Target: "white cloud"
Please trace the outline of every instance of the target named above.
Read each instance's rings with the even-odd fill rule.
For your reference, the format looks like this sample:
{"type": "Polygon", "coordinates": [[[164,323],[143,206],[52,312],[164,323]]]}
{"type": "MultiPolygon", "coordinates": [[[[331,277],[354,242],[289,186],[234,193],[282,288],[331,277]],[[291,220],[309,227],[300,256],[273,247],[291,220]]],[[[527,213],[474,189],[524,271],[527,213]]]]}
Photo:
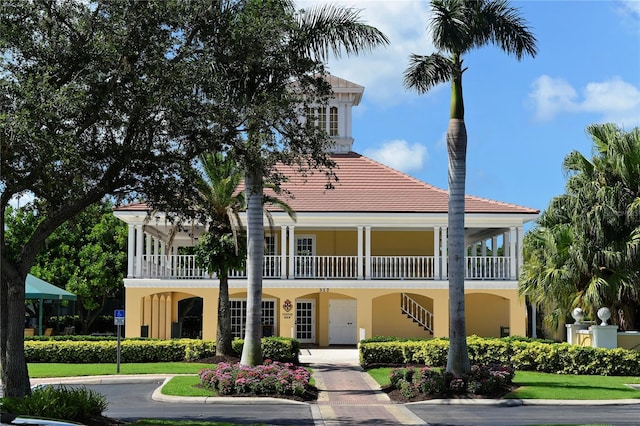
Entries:
{"type": "Polygon", "coordinates": [[[12,207],[17,208],[24,206],[28,203],[34,200],[34,196],[32,192],[27,192],[20,195],[16,195],[10,199],[9,203],[12,207]]]}
{"type": "Polygon", "coordinates": [[[606,81],[588,83],[582,91],[582,96],[578,96],[578,91],[570,84],[564,80],[544,75],[534,81],[529,97],[535,108],[535,115],[538,120],[549,120],[562,113],[575,113],[586,112],[600,114],[600,122],[611,122],[628,127],[633,127],[640,124],[640,90],[635,86],[616,77],[606,81]]]}
{"type": "Polygon", "coordinates": [[[533,101],[536,112],[536,119],[545,120],[553,118],[557,113],[574,109],[578,95],[574,88],[568,83],[561,79],[554,79],[546,75],[543,75],[533,82],[533,91],[529,94],[529,98],[533,101]]]}
{"type": "Polygon", "coordinates": [[[407,173],[422,169],[424,163],[428,157],[427,148],[423,145],[416,143],[410,145],[406,140],[394,140],[384,143],[378,148],[369,149],[365,150],[365,155],[377,161],[395,169],[407,173]]]}
{"type": "Polygon", "coordinates": [[[361,10],[360,16],[364,22],[379,29],[390,39],[390,45],[376,49],[372,52],[356,56],[330,60],[328,65],[330,73],[364,86],[367,101],[389,105],[405,102],[409,93],[418,96],[413,92],[405,90],[402,83],[404,71],[407,67],[410,53],[429,54],[435,52],[426,29],[429,17],[426,2],[415,0],[392,1],[384,0],[298,0],[297,8],[307,8],[317,4],[335,4],[346,7],[353,7],[361,10]]]}
{"type": "Polygon", "coordinates": [[[620,4],[621,13],[622,13],[636,19],[640,18],[640,2],[637,0],[620,0],[619,4],[620,4]]]}

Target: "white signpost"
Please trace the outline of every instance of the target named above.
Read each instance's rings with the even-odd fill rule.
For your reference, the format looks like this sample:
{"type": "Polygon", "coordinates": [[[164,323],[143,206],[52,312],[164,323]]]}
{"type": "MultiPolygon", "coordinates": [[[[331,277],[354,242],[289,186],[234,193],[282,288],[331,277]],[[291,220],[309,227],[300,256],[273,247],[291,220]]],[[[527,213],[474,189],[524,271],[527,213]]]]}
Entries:
{"type": "Polygon", "coordinates": [[[120,366],[121,344],[120,346],[121,338],[121,327],[125,322],[125,310],[114,310],[114,323],[117,327],[117,374],[121,373],[120,372],[120,366]]]}

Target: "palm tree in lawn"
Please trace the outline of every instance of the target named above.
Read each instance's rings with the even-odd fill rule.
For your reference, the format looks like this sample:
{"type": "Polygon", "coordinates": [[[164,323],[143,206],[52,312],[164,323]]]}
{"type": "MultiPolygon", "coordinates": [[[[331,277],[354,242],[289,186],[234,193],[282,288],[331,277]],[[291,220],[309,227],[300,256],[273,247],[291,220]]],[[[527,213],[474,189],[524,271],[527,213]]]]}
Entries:
{"type": "Polygon", "coordinates": [[[425,56],[412,54],[404,78],[405,87],[424,93],[442,83],[451,82],[451,99],[450,118],[447,134],[447,142],[449,161],[449,173],[448,238],[450,321],[449,330],[450,346],[447,365],[447,371],[459,376],[471,370],[466,343],[466,334],[464,300],[464,208],[467,136],[464,118],[464,109],[462,89],[463,56],[472,50],[488,44],[493,44],[520,60],[525,55],[536,56],[536,39],[516,9],[511,7],[504,0],[431,0],[432,17],[429,26],[433,34],[433,42],[438,52],[425,56]]]}
{"type": "Polygon", "coordinates": [[[206,233],[202,235],[196,247],[196,260],[201,267],[205,267],[210,274],[215,273],[219,281],[218,315],[216,341],[216,355],[233,356],[231,322],[231,312],[228,285],[229,270],[242,268],[246,258],[246,249],[243,238],[239,238],[240,228],[239,212],[245,209],[244,193],[236,191],[243,178],[243,170],[233,159],[220,153],[209,153],[199,156],[200,171],[193,182],[197,193],[197,206],[208,220],[208,228],[206,233]]]}
{"type": "Polygon", "coordinates": [[[219,32],[225,30],[225,39],[234,39],[234,49],[221,49],[216,53],[218,60],[212,67],[215,74],[224,76],[225,84],[209,89],[216,91],[211,99],[225,99],[217,105],[229,104],[235,112],[226,116],[227,122],[218,123],[223,132],[242,135],[243,143],[234,143],[230,149],[243,165],[245,172],[245,189],[247,204],[247,310],[245,335],[241,365],[256,365],[262,363],[261,338],[262,265],[264,254],[264,222],[262,204],[265,183],[277,183],[282,177],[277,174],[276,163],[294,165],[305,170],[330,167],[332,163],[326,149],[331,144],[325,132],[306,126],[299,118],[307,106],[320,104],[330,96],[330,87],[324,78],[324,65],[330,54],[356,54],[388,43],[386,36],[374,28],[361,22],[358,10],[334,6],[321,6],[297,12],[291,0],[247,0],[235,3],[229,8],[232,16],[229,27],[216,29],[207,47],[215,50],[220,44],[216,42],[219,32]]]}
{"type": "MultiPolygon", "coordinates": [[[[243,268],[246,260],[246,237],[241,225],[240,212],[246,211],[245,192],[239,190],[244,177],[244,170],[239,163],[227,155],[217,152],[204,154],[199,157],[200,168],[194,180],[194,184],[197,194],[195,209],[199,209],[202,216],[207,218],[208,224],[207,232],[201,237],[196,247],[196,260],[199,266],[206,268],[209,273],[215,273],[219,280],[218,316],[216,342],[216,355],[235,356],[232,346],[231,311],[229,296],[228,279],[230,270],[243,268]]],[[[296,217],[295,213],[287,203],[273,196],[265,195],[262,201],[262,207],[275,206],[284,211],[295,221],[296,217]]],[[[268,210],[264,210],[269,221],[272,229],[272,219],[268,210]]]]}

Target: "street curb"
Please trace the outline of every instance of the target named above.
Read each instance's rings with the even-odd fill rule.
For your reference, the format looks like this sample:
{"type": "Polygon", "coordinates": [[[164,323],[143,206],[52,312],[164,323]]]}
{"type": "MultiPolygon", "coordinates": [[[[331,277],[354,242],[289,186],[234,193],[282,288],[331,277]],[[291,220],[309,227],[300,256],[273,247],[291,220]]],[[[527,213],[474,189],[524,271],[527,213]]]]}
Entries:
{"type": "MultiPolygon", "coordinates": [[[[181,376],[182,374],[154,374],[152,375],[124,375],[86,376],[55,378],[43,378],[31,379],[31,386],[44,384],[117,384],[151,383],[162,380],[162,384],[152,392],[152,399],[161,402],[174,402],[189,403],[249,405],[257,402],[270,404],[315,405],[317,404],[269,397],[185,397],[164,395],[160,392],[162,388],[173,376],[181,376]]],[[[623,405],[640,405],[640,399],[598,400],[565,400],[509,399],[494,400],[490,399],[434,399],[432,400],[412,402],[403,404],[408,406],[413,405],[478,405],[511,407],[518,406],[600,406],[623,405]]],[[[183,374],[189,376],[194,374],[183,374]]]]}

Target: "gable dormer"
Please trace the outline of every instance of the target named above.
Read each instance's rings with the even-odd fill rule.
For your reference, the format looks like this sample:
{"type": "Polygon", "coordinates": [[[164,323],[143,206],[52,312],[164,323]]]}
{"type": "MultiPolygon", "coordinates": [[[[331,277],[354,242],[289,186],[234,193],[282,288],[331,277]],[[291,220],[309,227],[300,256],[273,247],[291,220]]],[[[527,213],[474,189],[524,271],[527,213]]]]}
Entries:
{"type": "Polygon", "coordinates": [[[329,74],[326,78],[331,85],[334,95],[328,102],[327,105],[315,109],[314,114],[316,118],[316,125],[323,127],[334,143],[330,149],[331,153],[346,153],[351,152],[354,140],[352,134],[352,107],[359,105],[364,89],[364,87],[338,77],[329,74]]]}

